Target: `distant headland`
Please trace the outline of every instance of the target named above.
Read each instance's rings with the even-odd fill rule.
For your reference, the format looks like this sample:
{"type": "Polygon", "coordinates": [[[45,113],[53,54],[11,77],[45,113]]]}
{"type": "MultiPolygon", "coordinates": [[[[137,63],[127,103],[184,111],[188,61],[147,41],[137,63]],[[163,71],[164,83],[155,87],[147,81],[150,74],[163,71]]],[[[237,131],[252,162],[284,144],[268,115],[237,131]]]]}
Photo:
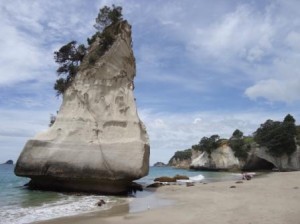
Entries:
{"type": "Polygon", "coordinates": [[[3,164],[13,165],[14,164],[13,160],[8,160],[4,163],[3,164]]]}
{"type": "Polygon", "coordinates": [[[300,170],[300,160],[299,156],[300,150],[300,126],[295,125],[295,119],[289,113],[282,121],[274,121],[269,119],[264,123],[250,136],[245,136],[239,129],[235,130],[229,139],[221,139],[219,135],[215,134],[210,137],[203,137],[198,144],[191,146],[191,148],[181,151],[177,151],[169,161],[167,165],[180,168],[188,168],[197,170],[228,171],[253,170],[295,171],[300,170]]]}

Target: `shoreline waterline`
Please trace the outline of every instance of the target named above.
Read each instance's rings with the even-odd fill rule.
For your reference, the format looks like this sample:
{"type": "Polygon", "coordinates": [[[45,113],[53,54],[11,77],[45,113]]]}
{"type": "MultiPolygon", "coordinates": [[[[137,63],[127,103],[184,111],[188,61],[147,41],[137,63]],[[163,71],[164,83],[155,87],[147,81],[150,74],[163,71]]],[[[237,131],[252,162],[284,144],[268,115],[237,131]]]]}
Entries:
{"type": "Polygon", "coordinates": [[[118,216],[124,216],[138,214],[149,210],[162,208],[166,206],[172,206],[175,202],[174,200],[170,200],[159,196],[156,193],[156,189],[146,189],[143,191],[138,193],[134,196],[129,196],[119,197],[122,201],[113,205],[110,209],[98,211],[92,211],[87,213],[70,216],[61,217],[53,219],[39,221],[30,223],[31,224],[45,224],[58,223],[62,224],[66,222],[71,224],[74,220],[79,223],[84,223],[89,220],[93,220],[95,217],[100,218],[106,218],[118,216]]]}
{"type": "MultiPolygon", "coordinates": [[[[141,212],[166,206],[172,205],[173,201],[158,197],[155,190],[146,189],[142,192],[138,192],[133,196],[124,197],[95,195],[67,194],[54,192],[36,191],[32,191],[22,187],[30,179],[16,177],[13,173],[13,166],[1,166],[0,173],[2,176],[2,181],[0,184],[4,191],[0,193],[3,199],[2,205],[0,204],[2,221],[0,223],[9,223],[13,224],[42,222],[48,220],[64,218],[81,215],[89,217],[99,213],[107,214],[109,216],[120,213],[132,214],[137,212],[141,212]],[[102,199],[107,203],[99,208],[96,204],[102,199]]],[[[211,182],[220,181],[237,180],[241,178],[241,173],[235,173],[221,172],[199,171],[187,170],[168,167],[159,168],[151,166],[149,175],[135,182],[141,184],[145,187],[153,182],[154,178],[161,176],[175,176],[176,174],[189,176],[199,180],[196,182],[211,182]]]]}
{"type": "MultiPolygon", "coordinates": [[[[84,214],[80,214],[73,216],[63,217],[55,219],[38,222],[33,223],[36,224],[60,224],[62,223],[71,224],[75,221],[79,223],[89,222],[89,219],[93,224],[95,219],[98,219],[116,217],[128,217],[143,213],[152,210],[157,210],[161,208],[174,206],[176,203],[176,199],[170,199],[165,195],[159,192],[160,190],[156,188],[151,188],[149,189],[145,188],[143,192],[139,192],[133,197],[128,196],[126,202],[121,204],[116,204],[108,210],[88,213],[84,214]]],[[[229,172],[223,172],[229,175],[231,178],[218,179],[216,178],[203,179],[195,182],[195,186],[199,185],[217,183],[226,183],[235,182],[241,180],[242,176],[240,172],[231,173],[229,172]]],[[[182,182],[177,182],[173,183],[169,183],[165,184],[162,188],[175,187],[184,187],[187,185],[182,182]]],[[[186,173],[190,172],[193,174],[203,171],[198,171],[182,169],[169,167],[166,169],[172,169],[180,174],[180,171],[186,173]]],[[[256,177],[262,178],[270,173],[267,172],[261,172],[256,175],[256,177]]],[[[138,183],[143,184],[143,180],[139,180],[138,183]]],[[[204,171],[207,174],[211,173],[211,171],[204,171]]]]}
{"type": "Polygon", "coordinates": [[[199,222],[204,223],[224,224],[241,223],[272,224],[299,224],[300,216],[300,172],[278,172],[270,173],[259,178],[254,178],[249,181],[233,181],[213,182],[206,184],[200,183],[190,187],[183,185],[171,185],[158,188],[155,194],[158,198],[172,200],[173,204],[159,208],[151,208],[146,211],[135,213],[116,213],[104,216],[99,213],[88,216],[81,216],[69,217],[43,222],[39,224],[78,224],[82,223],[91,224],[105,223],[110,224],[117,224],[121,223],[128,224],[138,224],[142,223],[147,224],[157,223],[172,224],[176,223],[181,224],[190,224],[199,222]]]}

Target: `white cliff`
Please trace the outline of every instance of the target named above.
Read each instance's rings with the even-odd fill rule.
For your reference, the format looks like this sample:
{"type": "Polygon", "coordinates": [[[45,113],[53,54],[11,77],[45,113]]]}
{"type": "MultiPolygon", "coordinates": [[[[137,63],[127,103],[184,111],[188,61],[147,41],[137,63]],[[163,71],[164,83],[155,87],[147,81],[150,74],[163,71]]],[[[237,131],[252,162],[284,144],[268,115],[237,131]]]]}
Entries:
{"type": "Polygon", "coordinates": [[[86,55],[74,80],[63,95],[63,101],[54,124],[44,133],[39,134],[27,142],[18,160],[15,171],[16,175],[29,177],[32,179],[31,184],[40,188],[108,193],[122,193],[128,189],[132,180],[138,179],[148,174],[149,166],[149,155],[150,151],[148,137],[145,127],[138,116],[133,92],[134,86],[133,81],[136,72],[134,55],[132,50],[131,25],[124,21],[118,24],[118,33],[113,44],[105,54],[97,59],[94,64],[89,64],[89,59],[96,49],[96,44],[92,45],[90,52],[86,55]]]}
{"type": "Polygon", "coordinates": [[[244,167],[246,169],[262,169],[266,167],[277,169],[281,171],[295,171],[300,170],[300,147],[298,144],[296,151],[291,154],[292,155],[283,154],[282,156],[278,157],[271,155],[266,147],[259,147],[258,145],[254,144],[251,151],[246,163],[244,167]]]}
{"type": "Polygon", "coordinates": [[[211,155],[210,155],[206,152],[202,152],[198,157],[192,160],[190,167],[194,169],[207,170],[236,170],[240,168],[240,164],[238,158],[235,157],[233,152],[231,148],[227,145],[223,145],[212,151],[211,155]]]}

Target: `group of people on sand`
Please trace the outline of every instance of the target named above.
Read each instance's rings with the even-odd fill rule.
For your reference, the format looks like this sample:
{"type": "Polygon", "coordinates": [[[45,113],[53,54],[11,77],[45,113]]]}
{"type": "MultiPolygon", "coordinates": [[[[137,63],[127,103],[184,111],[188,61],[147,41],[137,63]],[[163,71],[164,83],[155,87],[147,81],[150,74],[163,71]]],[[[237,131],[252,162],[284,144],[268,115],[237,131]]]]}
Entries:
{"type": "Polygon", "coordinates": [[[251,173],[246,173],[242,172],[242,179],[245,180],[251,180],[251,178],[255,175],[251,173]]]}

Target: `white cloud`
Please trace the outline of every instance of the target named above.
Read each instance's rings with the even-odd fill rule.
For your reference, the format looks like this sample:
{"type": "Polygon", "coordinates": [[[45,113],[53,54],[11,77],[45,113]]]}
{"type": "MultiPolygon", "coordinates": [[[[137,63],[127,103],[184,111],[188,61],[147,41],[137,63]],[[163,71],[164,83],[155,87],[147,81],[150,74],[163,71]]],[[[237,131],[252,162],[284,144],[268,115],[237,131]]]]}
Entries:
{"type": "Polygon", "coordinates": [[[292,31],[289,33],[288,34],[286,38],[286,42],[287,46],[288,46],[292,49],[300,50],[300,32],[292,31]]]}
{"type": "MultiPolygon", "coordinates": [[[[200,57],[211,57],[221,61],[225,60],[227,64],[229,60],[235,60],[239,59],[253,61],[260,61],[265,54],[268,54],[268,51],[271,47],[271,39],[273,31],[271,25],[265,16],[261,16],[255,9],[247,5],[241,5],[233,12],[225,15],[218,21],[204,28],[198,28],[194,36],[191,37],[192,39],[190,47],[191,51],[195,54],[200,54],[200,57]],[[260,53],[253,54],[254,51],[260,53]]],[[[229,66],[233,66],[231,63],[229,66]]]]}
{"type": "Polygon", "coordinates": [[[225,16],[221,23],[203,31],[199,39],[199,49],[196,48],[203,58],[203,49],[206,53],[204,57],[210,56],[215,57],[217,61],[222,61],[219,65],[230,68],[227,72],[238,70],[242,72],[235,75],[240,76],[246,75],[255,82],[245,90],[245,94],[251,99],[263,98],[270,102],[279,101],[288,103],[300,100],[300,75],[296,61],[299,61],[299,46],[300,41],[299,34],[299,20],[294,20],[293,23],[286,19],[291,10],[290,8],[285,11],[279,9],[284,3],[280,2],[279,4],[272,4],[266,7],[266,10],[262,13],[249,6],[239,6],[236,11],[225,16]]]}
{"type": "Polygon", "coordinates": [[[46,110],[42,111],[22,110],[9,110],[1,109],[0,112],[0,116],[1,118],[5,118],[7,119],[1,121],[0,134],[2,136],[8,136],[12,137],[17,136],[32,136],[38,132],[38,131],[45,130],[48,126],[50,118],[50,113],[46,110]]]}
{"type": "MultiPolygon", "coordinates": [[[[187,57],[195,62],[188,65],[199,70],[205,68],[209,74],[199,72],[198,76],[187,73],[183,75],[174,75],[176,80],[180,76],[198,83],[196,89],[209,90],[205,86],[213,83],[217,87],[228,86],[235,88],[244,87],[246,96],[250,99],[262,98],[268,101],[279,101],[287,103],[300,100],[300,90],[297,85],[291,82],[300,83],[300,74],[295,70],[299,67],[295,61],[299,61],[300,23],[297,10],[300,6],[299,1],[286,1],[256,2],[246,3],[242,1],[226,5],[220,2],[218,7],[210,5],[206,1],[199,4],[185,4],[178,2],[168,2],[159,7],[147,7],[149,12],[148,19],[158,23],[157,28],[163,33],[162,37],[172,42],[176,42],[178,46],[182,45],[186,48],[180,49],[178,55],[187,57]],[[285,94],[278,94],[277,89],[268,87],[263,92],[263,84],[275,82],[281,84],[280,90],[285,94]],[[208,83],[207,75],[212,81],[208,83]]],[[[163,62],[160,59],[161,51],[149,47],[154,51],[150,54],[156,61],[156,65],[163,62]]],[[[160,75],[159,79],[169,81],[167,76],[160,75]]],[[[154,28],[144,23],[145,27],[154,28]]],[[[181,79],[178,83],[182,83],[181,79]]],[[[181,85],[184,87],[189,85],[181,85]]]]}
{"type": "MultiPolygon", "coordinates": [[[[285,44],[285,50],[282,50],[280,54],[277,58],[273,60],[271,64],[267,67],[262,68],[261,72],[262,72],[268,75],[265,78],[256,80],[256,82],[245,90],[245,95],[249,97],[250,99],[255,100],[259,98],[263,98],[270,102],[278,102],[292,103],[300,101],[300,71],[298,68],[300,57],[299,53],[297,53],[297,48],[290,49],[285,44]]],[[[291,41],[287,44],[292,44],[296,43],[294,40],[294,35],[292,42],[288,35],[288,39],[291,41]]]]}
{"type": "Polygon", "coordinates": [[[245,94],[251,99],[256,99],[262,97],[272,102],[275,101],[280,101],[290,103],[300,100],[300,79],[292,80],[278,80],[270,79],[268,80],[264,80],[260,81],[256,84],[246,89],[245,94]]]}
{"type": "MultiPolygon", "coordinates": [[[[53,57],[53,47],[60,46],[73,39],[81,41],[86,39],[85,37],[89,35],[93,29],[92,23],[94,22],[90,13],[86,10],[87,4],[84,4],[80,1],[65,2],[57,1],[22,1],[5,2],[0,2],[0,23],[2,34],[0,37],[0,85],[8,85],[30,80],[45,79],[49,78],[44,74],[51,71],[55,78],[55,67],[53,57]]],[[[47,81],[52,80],[50,77],[47,81]]]]}
{"type": "Polygon", "coordinates": [[[35,43],[36,39],[35,38],[31,38],[24,34],[19,32],[16,28],[12,26],[0,15],[0,25],[3,33],[0,37],[0,75],[0,84],[7,84],[24,81],[35,77],[36,79],[39,74],[37,71],[42,69],[46,64],[46,67],[49,63],[42,64],[43,61],[40,59],[45,58],[43,50],[38,48],[35,43]]]}

